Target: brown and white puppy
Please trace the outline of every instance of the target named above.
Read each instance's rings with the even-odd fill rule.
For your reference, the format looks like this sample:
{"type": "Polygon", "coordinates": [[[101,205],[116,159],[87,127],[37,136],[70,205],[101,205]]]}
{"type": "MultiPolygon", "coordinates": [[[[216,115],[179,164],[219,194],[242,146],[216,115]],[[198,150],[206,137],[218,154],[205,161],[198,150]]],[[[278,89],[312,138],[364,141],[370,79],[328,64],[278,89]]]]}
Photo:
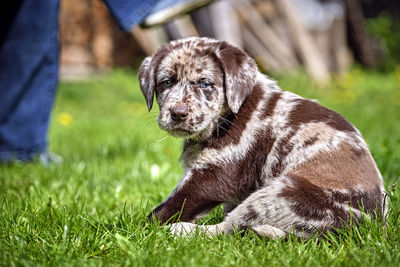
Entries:
{"type": "Polygon", "coordinates": [[[168,198],[152,211],[148,219],[157,218],[162,223],[167,222],[171,217],[180,212],[180,223],[173,224],[171,228],[174,233],[186,233],[196,229],[212,234],[225,233],[235,229],[251,228],[260,235],[272,237],[283,237],[290,232],[302,237],[318,232],[341,227],[352,218],[361,221],[362,211],[371,214],[384,212],[384,189],[381,175],[359,131],[339,114],[290,92],[282,91],[274,82],[258,71],[255,62],[241,50],[227,43],[205,38],[189,38],[165,44],[151,57],[146,58],[142,64],[139,75],[141,89],[146,99],[148,110],[152,108],[154,93],[160,107],[159,126],[174,136],[184,138],[183,154],[184,176],[168,198]],[[202,226],[191,223],[221,203],[225,203],[226,216],[222,224],[202,226]]]}

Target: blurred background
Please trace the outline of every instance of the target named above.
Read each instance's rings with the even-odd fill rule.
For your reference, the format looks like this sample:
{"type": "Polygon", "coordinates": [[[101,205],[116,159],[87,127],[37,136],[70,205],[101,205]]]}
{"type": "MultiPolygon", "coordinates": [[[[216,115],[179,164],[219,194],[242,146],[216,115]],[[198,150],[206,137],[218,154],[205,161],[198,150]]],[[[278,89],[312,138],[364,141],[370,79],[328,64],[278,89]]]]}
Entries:
{"type": "Polygon", "coordinates": [[[116,67],[124,67],[137,68],[144,56],[150,55],[162,44],[171,40],[192,36],[205,36],[228,41],[246,50],[257,62],[260,68],[267,73],[278,74],[303,69],[315,80],[323,82],[327,81],[332,77],[331,73],[342,74],[355,64],[382,71],[393,71],[400,61],[400,1],[396,0],[248,0],[233,1],[225,0],[216,1],[187,15],[182,15],[165,24],[148,28],[136,27],[129,33],[123,32],[113,19],[102,0],[61,0],[61,79],[77,79],[116,67]]]}

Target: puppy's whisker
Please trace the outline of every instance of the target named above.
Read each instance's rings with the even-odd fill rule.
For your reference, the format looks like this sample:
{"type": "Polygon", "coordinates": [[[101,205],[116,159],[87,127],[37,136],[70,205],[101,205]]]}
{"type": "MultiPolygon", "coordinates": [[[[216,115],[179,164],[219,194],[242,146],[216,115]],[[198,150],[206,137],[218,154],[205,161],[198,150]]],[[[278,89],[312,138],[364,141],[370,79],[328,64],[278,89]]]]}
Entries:
{"type": "Polygon", "coordinates": [[[218,125],[216,131],[217,129],[217,139],[219,136],[219,129],[222,129],[227,136],[233,140],[234,139],[231,132],[230,133],[229,129],[227,129],[221,125],[218,125]]]}
{"type": "Polygon", "coordinates": [[[150,119],[144,124],[147,126],[151,124],[156,125],[158,117],[155,117],[150,119]]]}
{"type": "Polygon", "coordinates": [[[233,122],[221,116],[219,116],[219,120],[220,119],[224,122],[228,124],[230,126],[232,126],[236,128],[237,129],[239,129],[239,127],[233,122]]]}
{"type": "Polygon", "coordinates": [[[152,140],[155,142],[161,142],[165,140],[165,139],[169,137],[169,135],[166,135],[166,136],[162,138],[157,140],[152,140]]]}
{"type": "MultiPolygon", "coordinates": [[[[225,133],[229,138],[233,140],[234,139],[231,133],[226,129],[220,126],[221,127],[217,127],[223,129],[225,133]]],[[[220,137],[218,135],[217,133],[217,137],[220,137]]]]}
{"type": "Polygon", "coordinates": [[[147,121],[145,124],[146,128],[148,126],[155,126],[156,125],[155,121],[147,121]]]}
{"type": "Polygon", "coordinates": [[[219,116],[217,117],[225,122],[230,123],[228,124],[233,124],[233,122],[229,120],[222,116],[219,116]]]}

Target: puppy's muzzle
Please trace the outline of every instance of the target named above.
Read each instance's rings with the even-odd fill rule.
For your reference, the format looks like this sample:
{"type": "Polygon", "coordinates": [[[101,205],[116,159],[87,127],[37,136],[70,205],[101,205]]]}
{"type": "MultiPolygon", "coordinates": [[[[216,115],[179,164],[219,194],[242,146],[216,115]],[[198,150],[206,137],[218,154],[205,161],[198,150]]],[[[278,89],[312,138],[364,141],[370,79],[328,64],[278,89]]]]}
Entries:
{"type": "Polygon", "coordinates": [[[173,107],[170,109],[171,119],[175,122],[182,122],[186,120],[188,118],[189,112],[188,108],[184,106],[180,105],[173,107]]]}

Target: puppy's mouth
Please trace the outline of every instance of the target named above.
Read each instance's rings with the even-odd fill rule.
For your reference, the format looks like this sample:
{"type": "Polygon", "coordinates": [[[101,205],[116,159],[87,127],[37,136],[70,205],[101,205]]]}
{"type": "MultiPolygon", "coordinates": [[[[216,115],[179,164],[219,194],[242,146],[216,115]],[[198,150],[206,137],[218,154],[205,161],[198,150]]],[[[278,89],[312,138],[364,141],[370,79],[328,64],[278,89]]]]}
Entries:
{"type": "Polygon", "coordinates": [[[195,138],[200,135],[201,135],[205,128],[202,124],[198,125],[194,124],[193,121],[199,122],[198,118],[192,118],[188,116],[188,117],[183,120],[172,119],[172,116],[169,116],[169,114],[165,115],[165,113],[160,113],[158,123],[160,128],[175,137],[188,138],[195,138]]]}
{"type": "Polygon", "coordinates": [[[167,132],[171,135],[177,137],[191,137],[196,135],[197,131],[193,129],[189,128],[191,127],[189,126],[184,123],[166,122],[165,120],[159,120],[159,127],[163,130],[167,132]]]}
{"type": "Polygon", "coordinates": [[[176,137],[189,137],[195,135],[195,132],[190,130],[185,129],[178,127],[176,128],[166,130],[172,135],[176,137]]]}

